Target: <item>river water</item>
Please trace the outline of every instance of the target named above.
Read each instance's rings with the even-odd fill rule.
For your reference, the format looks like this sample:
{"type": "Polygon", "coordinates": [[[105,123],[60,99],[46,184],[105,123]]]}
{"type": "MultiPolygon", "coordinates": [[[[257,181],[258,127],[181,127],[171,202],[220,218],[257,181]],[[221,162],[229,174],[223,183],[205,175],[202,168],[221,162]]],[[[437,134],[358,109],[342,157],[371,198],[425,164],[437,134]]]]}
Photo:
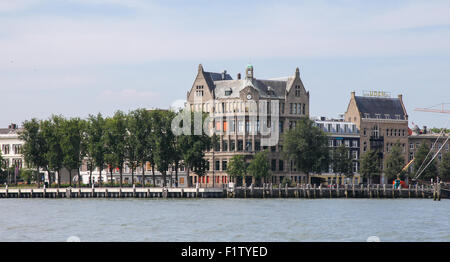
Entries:
{"type": "Polygon", "coordinates": [[[94,241],[274,241],[366,241],[368,237],[378,237],[380,241],[441,241],[450,242],[450,200],[434,201],[427,199],[318,199],[312,200],[300,199],[111,199],[0,199],[0,241],[65,241],[69,240],[94,241]]]}

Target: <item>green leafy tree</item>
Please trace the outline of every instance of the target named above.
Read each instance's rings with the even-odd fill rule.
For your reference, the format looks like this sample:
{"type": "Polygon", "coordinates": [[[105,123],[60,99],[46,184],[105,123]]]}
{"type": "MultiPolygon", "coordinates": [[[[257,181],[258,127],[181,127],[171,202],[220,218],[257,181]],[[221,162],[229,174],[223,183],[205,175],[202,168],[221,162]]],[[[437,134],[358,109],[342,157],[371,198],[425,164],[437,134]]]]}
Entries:
{"type": "Polygon", "coordinates": [[[145,109],[139,109],[132,111],[129,115],[130,122],[129,123],[130,128],[134,134],[137,142],[135,145],[136,162],[141,164],[142,178],[143,183],[142,184],[143,188],[145,185],[145,166],[148,161],[153,161],[152,156],[153,143],[152,145],[152,123],[149,111],[145,109]]]}
{"type": "Polygon", "coordinates": [[[450,180],[450,151],[446,151],[448,152],[444,153],[439,167],[440,177],[441,175],[442,180],[450,180]]]}
{"type": "Polygon", "coordinates": [[[50,173],[48,169],[48,161],[46,157],[45,157],[49,149],[48,144],[41,131],[41,122],[34,118],[29,121],[24,121],[22,130],[19,134],[19,137],[24,143],[22,147],[22,154],[26,163],[30,166],[36,167],[36,178],[37,186],[40,187],[40,177],[39,172],[40,168],[47,170],[49,175],[50,183],[51,185],[51,178],[50,173]]]}
{"type": "Polygon", "coordinates": [[[338,174],[343,175],[347,177],[351,177],[353,175],[352,168],[352,161],[349,150],[344,144],[341,144],[340,146],[335,149],[333,149],[332,154],[333,158],[332,160],[333,170],[336,175],[336,183],[338,183],[338,174]]]}
{"type": "Polygon", "coordinates": [[[46,142],[48,149],[44,154],[45,158],[48,163],[48,172],[50,177],[50,171],[57,172],[58,174],[58,178],[57,182],[59,188],[61,185],[61,175],[60,171],[62,170],[64,157],[61,145],[62,132],[61,131],[61,126],[64,120],[65,119],[61,116],[54,115],[49,119],[41,122],[41,127],[43,138],[46,142]]]}
{"type": "Polygon", "coordinates": [[[83,124],[81,119],[77,118],[72,118],[70,119],[64,119],[61,123],[61,144],[63,156],[63,164],[65,168],[69,171],[69,185],[72,186],[72,171],[77,169],[78,177],[78,181],[79,187],[81,184],[81,179],[79,169],[83,159],[83,147],[82,143],[83,129],[83,124]]]}
{"type": "Polygon", "coordinates": [[[33,175],[33,171],[29,169],[21,169],[19,173],[19,177],[28,184],[32,183],[30,182],[34,180],[35,180],[35,175],[33,175]]]}
{"type": "Polygon", "coordinates": [[[429,164],[427,168],[425,168],[431,159],[433,155],[434,154],[430,154],[427,159],[426,157],[430,150],[430,146],[425,143],[422,143],[417,151],[415,155],[414,161],[415,177],[418,175],[418,170],[421,165],[422,165],[422,169],[423,171],[419,177],[417,178],[420,179],[428,180],[435,177],[438,172],[436,161],[436,159],[434,159],[430,165],[429,164]]]}
{"type": "Polygon", "coordinates": [[[378,155],[378,151],[374,150],[369,150],[362,155],[360,161],[361,169],[360,167],[360,172],[363,177],[368,179],[368,182],[370,185],[371,181],[371,177],[375,175],[379,175],[381,173],[380,162],[378,155]]]}
{"type": "Polygon", "coordinates": [[[258,184],[261,179],[266,179],[270,178],[271,175],[269,161],[268,156],[268,152],[269,151],[265,150],[259,152],[254,155],[254,157],[247,168],[247,172],[252,176],[257,183],[258,184]]]}
{"type": "Polygon", "coordinates": [[[310,183],[310,173],[315,172],[320,173],[328,168],[329,157],[328,138],[324,132],[319,128],[315,126],[313,121],[306,117],[302,117],[296,124],[295,128],[288,131],[284,136],[283,148],[284,154],[283,153],[285,159],[294,161],[298,169],[306,174],[308,183],[310,183]]]}
{"type": "Polygon", "coordinates": [[[172,111],[156,110],[157,112],[154,119],[155,129],[155,163],[159,172],[162,174],[163,180],[163,186],[166,187],[166,179],[167,171],[172,162],[173,150],[173,145],[174,135],[171,129],[171,122],[175,115],[172,111]]]}
{"type": "Polygon", "coordinates": [[[402,171],[402,170],[405,164],[405,160],[403,155],[402,153],[402,149],[399,143],[397,142],[391,149],[390,153],[387,155],[386,160],[386,165],[385,174],[388,180],[389,179],[395,179],[398,177],[396,176],[403,177],[405,173],[406,172],[402,171]]]}
{"type": "Polygon", "coordinates": [[[234,155],[230,160],[230,161],[227,167],[227,172],[230,177],[231,178],[235,180],[239,177],[243,177],[242,178],[243,183],[245,183],[245,177],[247,173],[246,164],[245,160],[243,155],[234,155]]]}
{"type": "Polygon", "coordinates": [[[140,143],[139,140],[138,133],[141,127],[141,123],[138,122],[141,120],[136,118],[134,112],[130,112],[126,117],[127,127],[127,133],[125,139],[125,150],[126,158],[128,167],[131,169],[132,179],[132,184],[136,183],[135,182],[134,175],[135,170],[136,170],[139,163],[140,158],[138,158],[138,153],[139,155],[138,148],[140,143]]]}
{"type": "Polygon", "coordinates": [[[99,170],[99,184],[102,185],[102,172],[106,162],[105,156],[107,152],[106,141],[106,121],[104,117],[99,113],[95,116],[90,114],[87,120],[86,127],[87,155],[92,161],[90,165],[90,184],[92,180],[92,173],[94,164],[99,170]]]}
{"type": "MultiPolygon", "coordinates": [[[[200,177],[207,173],[208,163],[204,160],[206,150],[211,148],[211,137],[204,133],[200,134],[195,134],[194,129],[195,125],[194,122],[195,114],[201,114],[198,112],[191,112],[190,114],[191,128],[189,136],[184,134],[178,136],[177,138],[181,152],[183,161],[186,168],[188,181],[187,182],[189,187],[193,186],[192,185],[192,181],[190,175],[190,171],[192,170],[200,177]]],[[[203,123],[207,118],[207,114],[203,112],[202,116],[203,123]]],[[[182,122],[181,125],[188,124],[182,122]]]]}
{"type": "Polygon", "coordinates": [[[112,118],[108,118],[106,122],[107,132],[107,143],[109,150],[110,157],[112,158],[111,164],[115,164],[119,169],[120,183],[120,187],[122,187],[123,179],[123,170],[124,164],[126,160],[126,145],[127,127],[126,118],[125,114],[121,111],[117,111],[112,118]]]}

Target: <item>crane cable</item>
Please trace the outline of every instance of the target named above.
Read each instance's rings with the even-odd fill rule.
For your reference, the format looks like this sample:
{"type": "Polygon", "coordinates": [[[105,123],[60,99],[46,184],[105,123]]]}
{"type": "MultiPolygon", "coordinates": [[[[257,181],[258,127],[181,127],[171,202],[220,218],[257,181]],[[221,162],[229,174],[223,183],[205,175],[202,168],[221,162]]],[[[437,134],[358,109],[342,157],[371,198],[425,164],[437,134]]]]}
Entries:
{"type": "Polygon", "coordinates": [[[416,175],[417,174],[421,173],[421,169],[429,156],[432,152],[433,149],[441,136],[443,135],[444,131],[447,127],[450,120],[450,119],[449,119],[446,124],[445,128],[443,128],[439,134],[439,135],[436,139],[422,163],[418,170],[416,171],[416,175]]]}
{"type": "Polygon", "coordinates": [[[423,172],[432,162],[442,149],[448,141],[450,138],[450,136],[448,136],[444,143],[442,145],[439,149],[434,155],[433,157],[428,163],[422,170],[415,178],[416,180],[423,172]]]}

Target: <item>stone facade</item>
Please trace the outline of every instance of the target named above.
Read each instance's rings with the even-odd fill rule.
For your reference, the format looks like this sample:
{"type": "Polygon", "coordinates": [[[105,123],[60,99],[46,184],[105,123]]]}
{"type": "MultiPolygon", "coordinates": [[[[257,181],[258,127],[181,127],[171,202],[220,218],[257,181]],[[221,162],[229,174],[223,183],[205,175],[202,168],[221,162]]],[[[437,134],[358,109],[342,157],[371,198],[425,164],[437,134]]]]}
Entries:
{"type": "MultiPolygon", "coordinates": [[[[212,150],[205,153],[209,163],[209,170],[206,175],[200,179],[193,173],[192,178],[194,183],[198,182],[204,186],[220,186],[228,182],[227,165],[233,156],[239,154],[245,156],[246,161],[250,161],[255,153],[265,149],[269,150],[269,159],[272,169],[272,183],[279,183],[285,176],[289,176],[293,181],[302,182],[305,176],[296,170],[295,165],[284,160],[281,155],[282,147],[282,135],[285,131],[294,126],[298,119],[309,116],[309,94],[306,90],[300,77],[299,69],[297,68],[293,76],[274,79],[257,79],[254,75],[253,66],[248,65],[243,79],[239,73],[235,81],[226,71],[220,73],[206,72],[200,64],[198,72],[191,89],[187,94],[187,107],[194,111],[200,111],[207,112],[214,120],[215,131],[222,131],[218,145],[212,150]],[[272,138],[277,141],[273,144],[264,144],[267,137],[260,131],[266,126],[277,136],[272,138]]],[[[247,183],[252,182],[248,178],[247,183]]]]}

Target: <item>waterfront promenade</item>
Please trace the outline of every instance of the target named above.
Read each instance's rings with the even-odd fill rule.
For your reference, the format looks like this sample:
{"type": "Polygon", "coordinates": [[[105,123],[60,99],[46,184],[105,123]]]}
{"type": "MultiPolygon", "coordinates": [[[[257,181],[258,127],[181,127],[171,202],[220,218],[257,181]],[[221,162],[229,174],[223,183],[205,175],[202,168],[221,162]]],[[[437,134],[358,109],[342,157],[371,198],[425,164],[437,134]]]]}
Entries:
{"type": "Polygon", "coordinates": [[[209,188],[158,188],[154,187],[140,188],[142,187],[128,188],[109,187],[101,188],[48,188],[0,189],[0,198],[305,198],[309,199],[322,198],[428,198],[436,200],[443,198],[450,198],[449,190],[443,189],[440,184],[429,186],[409,186],[409,188],[403,188],[395,189],[391,186],[381,185],[347,185],[339,188],[304,185],[299,185],[296,187],[283,187],[279,185],[266,184],[261,187],[255,187],[209,188]]]}

